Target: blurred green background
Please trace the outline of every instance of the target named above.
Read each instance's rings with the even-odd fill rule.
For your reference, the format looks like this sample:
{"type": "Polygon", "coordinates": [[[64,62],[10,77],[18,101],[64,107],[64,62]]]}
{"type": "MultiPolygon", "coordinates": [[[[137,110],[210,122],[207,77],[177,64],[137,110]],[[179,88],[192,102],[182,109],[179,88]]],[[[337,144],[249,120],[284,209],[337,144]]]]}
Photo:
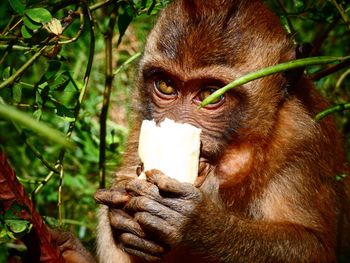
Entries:
{"type": "MultiPolygon", "coordinates": [[[[0,5],[0,147],[6,154],[20,181],[35,204],[38,211],[50,225],[63,227],[74,232],[88,247],[93,248],[96,222],[95,214],[97,207],[91,196],[101,184],[101,178],[105,176],[107,186],[120,163],[131,117],[131,101],[133,97],[133,79],[137,70],[137,62],[147,35],[160,11],[169,1],[131,0],[84,1],[18,0],[1,0],[0,5]],[[74,147],[64,147],[66,135],[74,147]],[[58,207],[59,199],[63,203],[58,207]]],[[[274,10],[297,43],[311,43],[313,47],[312,56],[350,56],[350,3],[346,1],[329,1],[311,0],[307,1],[267,0],[267,4],[274,10]]],[[[308,67],[305,72],[314,80],[320,92],[327,97],[333,106],[349,104],[350,63],[346,62],[334,69],[334,65],[308,67]]],[[[4,225],[5,218],[0,217],[0,262],[5,262],[9,255],[18,253],[22,248],[12,237],[4,225]]],[[[338,111],[333,114],[344,137],[347,150],[350,137],[349,113],[345,111],[338,111]]]]}

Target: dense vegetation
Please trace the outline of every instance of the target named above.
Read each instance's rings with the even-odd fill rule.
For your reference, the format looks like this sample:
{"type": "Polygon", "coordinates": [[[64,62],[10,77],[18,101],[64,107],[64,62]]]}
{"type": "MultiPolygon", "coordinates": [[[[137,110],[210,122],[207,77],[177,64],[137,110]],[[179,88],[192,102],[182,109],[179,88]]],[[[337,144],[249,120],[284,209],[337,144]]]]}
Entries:
{"type": "MultiPolygon", "coordinates": [[[[132,81],[143,44],[157,13],[167,4],[167,0],[98,0],[94,1],[52,0],[3,0],[0,4],[0,148],[6,154],[18,177],[40,213],[51,226],[60,226],[75,232],[86,245],[93,246],[96,221],[95,214],[97,207],[92,198],[96,189],[109,184],[111,176],[120,162],[131,116],[131,102],[133,98],[133,88],[132,81]]],[[[314,46],[311,56],[331,56],[344,57],[350,55],[350,5],[347,1],[335,0],[330,1],[308,0],[267,0],[267,4],[276,12],[296,43],[310,43],[314,46]]],[[[348,59],[338,63],[307,67],[306,74],[314,80],[320,92],[330,100],[339,128],[343,132],[346,145],[350,142],[349,113],[345,110],[350,107],[350,63],[348,59]]],[[[2,212],[0,204],[0,262],[4,262],[9,254],[17,254],[23,248],[14,240],[31,227],[20,225],[18,229],[9,223],[15,214],[2,212]]]]}

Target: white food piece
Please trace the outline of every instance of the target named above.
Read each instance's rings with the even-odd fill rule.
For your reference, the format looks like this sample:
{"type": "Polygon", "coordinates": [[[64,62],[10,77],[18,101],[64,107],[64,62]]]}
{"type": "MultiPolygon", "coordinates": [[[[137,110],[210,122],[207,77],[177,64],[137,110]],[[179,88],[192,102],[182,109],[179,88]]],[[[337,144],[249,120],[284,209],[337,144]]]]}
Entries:
{"type": "MultiPolygon", "coordinates": [[[[193,184],[198,175],[198,171],[200,148],[200,137],[201,129],[195,127],[189,124],[182,124],[176,123],[172,120],[166,118],[158,127],[154,121],[144,120],[141,127],[138,152],[141,160],[143,163],[144,171],[155,169],[161,170],[164,174],[181,182],[187,182],[193,184]]],[[[138,177],[144,179],[145,177],[144,172],[138,177]]]]}

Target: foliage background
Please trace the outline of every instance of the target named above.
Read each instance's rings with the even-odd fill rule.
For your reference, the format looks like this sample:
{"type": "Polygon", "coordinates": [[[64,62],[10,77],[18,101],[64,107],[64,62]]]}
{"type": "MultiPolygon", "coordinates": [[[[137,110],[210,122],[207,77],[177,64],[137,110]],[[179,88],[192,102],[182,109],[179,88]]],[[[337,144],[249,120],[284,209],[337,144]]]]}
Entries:
{"type": "MultiPolygon", "coordinates": [[[[38,211],[50,225],[63,227],[74,232],[89,248],[93,249],[96,221],[95,214],[97,207],[91,196],[99,186],[104,186],[104,176],[108,187],[111,176],[120,163],[129,123],[131,119],[132,82],[137,68],[137,59],[158,12],[166,5],[168,1],[134,0],[79,1],[67,0],[5,0],[0,2],[0,147],[6,153],[20,180],[35,203],[38,211]],[[59,140],[67,136],[74,146],[66,149],[59,140]],[[42,124],[37,130],[23,123],[42,124]],[[26,63],[35,56],[39,57],[27,68],[26,63]],[[46,127],[59,131],[58,136],[46,127]],[[58,19],[48,27],[53,18],[58,19]],[[15,115],[22,112],[18,120],[15,115]],[[44,131],[50,135],[43,136],[44,131]]],[[[340,56],[350,55],[350,5],[347,1],[335,0],[330,1],[314,0],[297,1],[267,0],[267,4],[281,17],[281,21],[297,43],[309,42],[313,45],[312,56],[327,55],[340,56]]],[[[334,65],[309,67],[305,71],[315,82],[320,92],[329,99],[332,105],[349,105],[350,62],[346,62],[334,70],[334,65]]],[[[21,253],[23,246],[11,238],[3,217],[0,217],[0,262],[4,262],[11,256],[21,253]]],[[[339,110],[335,115],[339,128],[344,135],[347,150],[350,140],[349,112],[339,110]]]]}

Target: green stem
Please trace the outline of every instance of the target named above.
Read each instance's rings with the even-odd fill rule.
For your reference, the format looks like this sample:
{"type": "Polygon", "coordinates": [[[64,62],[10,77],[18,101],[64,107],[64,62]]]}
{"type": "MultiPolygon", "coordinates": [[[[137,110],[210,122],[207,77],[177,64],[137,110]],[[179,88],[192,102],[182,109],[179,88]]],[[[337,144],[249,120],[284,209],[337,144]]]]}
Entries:
{"type": "Polygon", "coordinates": [[[20,68],[12,75],[10,77],[0,84],[0,91],[3,87],[4,88],[13,84],[18,78],[24,74],[27,69],[39,58],[46,48],[46,46],[44,46],[36,53],[20,68]]]}
{"type": "Polygon", "coordinates": [[[344,22],[347,26],[350,31],[350,20],[346,13],[342,7],[342,6],[338,4],[336,0],[332,0],[333,5],[336,7],[342,18],[344,22]]]}
{"type": "Polygon", "coordinates": [[[317,114],[314,119],[316,120],[314,121],[319,121],[324,118],[330,114],[334,112],[348,110],[350,109],[350,103],[347,103],[343,104],[339,104],[335,106],[328,108],[325,110],[317,114]]]}
{"type": "Polygon", "coordinates": [[[272,66],[261,69],[247,74],[235,80],[222,88],[217,90],[208,97],[201,103],[199,107],[204,107],[221,96],[229,90],[247,83],[254,80],[267,76],[289,70],[293,69],[312,65],[316,65],[327,64],[332,62],[349,60],[350,56],[338,57],[323,56],[321,57],[313,57],[301,59],[290,61],[272,66]]]}
{"type": "Polygon", "coordinates": [[[64,172],[63,167],[61,164],[59,167],[60,172],[58,193],[58,222],[59,226],[62,226],[64,224],[62,223],[63,217],[63,210],[62,193],[63,182],[64,176],[64,172]]]}
{"type": "Polygon", "coordinates": [[[135,54],[125,61],[122,65],[117,68],[118,69],[114,71],[113,76],[117,75],[117,74],[130,64],[135,60],[139,58],[141,56],[141,52],[139,52],[135,54]]]}
{"type": "Polygon", "coordinates": [[[4,118],[14,122],[18,123],[47,138],[52,141],[57,143],[65,147],[72,147],[72,144],[66,139],[62,133],[50,127],[39,122],[26,113],[22,112],[11,106],[1,103],[0,104],[0,116],[4,117],[4,118]]]}

